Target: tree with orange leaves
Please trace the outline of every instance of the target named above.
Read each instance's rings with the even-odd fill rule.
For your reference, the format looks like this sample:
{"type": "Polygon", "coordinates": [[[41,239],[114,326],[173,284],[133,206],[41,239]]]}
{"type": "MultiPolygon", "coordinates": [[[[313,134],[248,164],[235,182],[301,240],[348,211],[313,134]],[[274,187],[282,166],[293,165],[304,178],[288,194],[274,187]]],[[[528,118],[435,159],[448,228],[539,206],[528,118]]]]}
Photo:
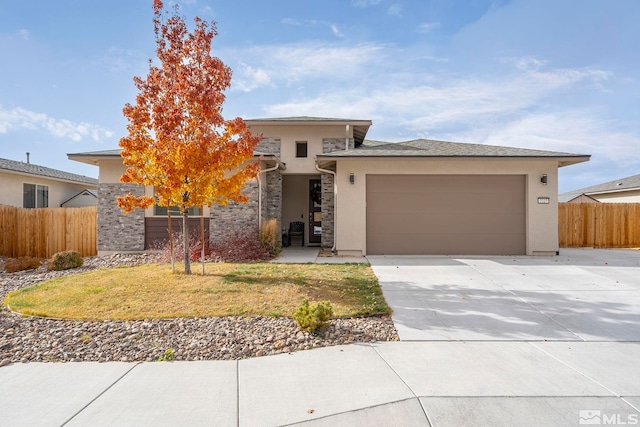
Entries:
{"type": "Polygon", "coordinates": [[[149,60],[149,72],[146,78],[134,77],[134,83],[139,91],[135,105],[127,104],[122,111],[128,122],[128,135],[120,139],[121,155],[127,168],[121,178],[121,182],[152,186],[155,190],[155,197],[127,195],[117,198],[118,205],[125,214],[137,208],[144,209],[156,203],[160,206],[177,206],[183,218],[184,253],[185,273],[191,274],[189,255],[188,210],[193,207],[210,206],[215,203],[225,205],[230,201],[247,202],[247,197],[241,192],[247,180],[258,175],[258,164],[249,161],[253,156],[253,151],[260,138],[251,133],[242,119],[224,120],[221,109],[226,96],[222,92],[230,86],[231,70],[219,59],[211,55],[211,42],[216,33],[215,22],[207,23],[196,17],[194,31],[190,33],[182,17],[177,14],[177,6],[172,16],[163,12],[162,0],[153,0],[154,29],[160,66],[155,66],[149,60]]]}

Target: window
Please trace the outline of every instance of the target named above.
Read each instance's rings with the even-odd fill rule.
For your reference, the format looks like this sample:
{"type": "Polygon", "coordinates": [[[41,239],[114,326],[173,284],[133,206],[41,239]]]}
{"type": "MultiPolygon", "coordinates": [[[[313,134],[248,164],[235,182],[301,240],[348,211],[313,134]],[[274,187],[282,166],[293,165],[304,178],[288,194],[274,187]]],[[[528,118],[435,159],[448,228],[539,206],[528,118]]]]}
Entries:
{"type": "Polygon", "coordinates": [[[305,141],[297,141],[296,144],[296,157],[299,158],[306,158],[307,156],[307,142],[305,141]]]}
{"type": "Polygon", "coordinates": [[[48,186],[43,186],[39,185],[37,186],[36,199],[36,204],[38,208],[44,208],[48,207],[48,186]]]}
{"type": "Polygon", "coordinates": [[[23,183],[23,208],[48,208],[48,186],[23,183]]]}
{"type": "MultiPolygon", "coordinates": [[[[154,205],[154,215],[159,216],[167,216],[167,207],[162,206],[154,205]]],[[[200,216],[200,208],[194,207],[188,210],[189,216],[200,216]]],[[[180,210],[179,210],[178,206],[171,206],[170,208],[172,217],[177,216],[181,216],[180,210]]]]}

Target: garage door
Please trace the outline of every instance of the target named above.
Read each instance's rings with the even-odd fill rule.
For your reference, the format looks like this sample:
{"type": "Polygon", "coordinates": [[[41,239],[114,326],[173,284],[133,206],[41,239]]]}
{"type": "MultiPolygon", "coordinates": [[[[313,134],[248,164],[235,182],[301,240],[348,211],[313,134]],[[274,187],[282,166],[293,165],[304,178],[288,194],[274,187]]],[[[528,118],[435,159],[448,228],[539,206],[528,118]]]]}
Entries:
{"type": "Polygon", "coordinates": [[[520,175],[367,175],[367,203],[366,218],[367,254],[436,254],[467,255],[505,255],[526,254],[525,211],[525,177],[520,175]]]}

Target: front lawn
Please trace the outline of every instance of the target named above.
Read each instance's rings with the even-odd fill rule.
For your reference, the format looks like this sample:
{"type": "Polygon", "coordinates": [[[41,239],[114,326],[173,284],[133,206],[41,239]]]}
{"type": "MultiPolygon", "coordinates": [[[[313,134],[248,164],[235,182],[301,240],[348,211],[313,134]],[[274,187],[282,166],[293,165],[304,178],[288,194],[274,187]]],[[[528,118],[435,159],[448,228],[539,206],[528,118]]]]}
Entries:
{"type": "Polygon", "coordinates": [[[168,266],[151,264],[135,267],[105,269],[53,279],[32,287],[12,292],[4,301],[12,310],[28,315],[84,320],[126,320],[160,318],[228,316],[291,316],[305,297],[311,302],[326,300],[331,301],[335,318],[375,314],[390,314],[390,309],[384,299],[376,277],[369,266],[358,264],[339,265],[258,263],[254,264],[207,263],[205,276],[194,272],[201,272],[200,264],[193,264],[194,275],[189,276],[178,272],[173,274],[168,266]]]}

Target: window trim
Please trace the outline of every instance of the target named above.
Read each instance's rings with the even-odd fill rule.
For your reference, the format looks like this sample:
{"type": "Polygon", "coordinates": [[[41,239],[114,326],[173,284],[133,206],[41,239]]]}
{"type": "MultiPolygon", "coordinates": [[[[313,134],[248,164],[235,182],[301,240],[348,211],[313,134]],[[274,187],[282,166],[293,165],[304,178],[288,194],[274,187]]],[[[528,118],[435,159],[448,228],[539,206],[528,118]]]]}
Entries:
{"type": "Polygon", "coordinates": [[[49,206],[49,185],[39,184],[32,182],[23,182],[23,196],[22,207],[27,209],[31,209],[48,208],[49,206]],[[25,186],[28,185],[33,186],[33,207],[25,207],[25,186]],[[46,192],[46,203],[39,204],[39,191],[42,191],[44,189],[46,192]]]}

